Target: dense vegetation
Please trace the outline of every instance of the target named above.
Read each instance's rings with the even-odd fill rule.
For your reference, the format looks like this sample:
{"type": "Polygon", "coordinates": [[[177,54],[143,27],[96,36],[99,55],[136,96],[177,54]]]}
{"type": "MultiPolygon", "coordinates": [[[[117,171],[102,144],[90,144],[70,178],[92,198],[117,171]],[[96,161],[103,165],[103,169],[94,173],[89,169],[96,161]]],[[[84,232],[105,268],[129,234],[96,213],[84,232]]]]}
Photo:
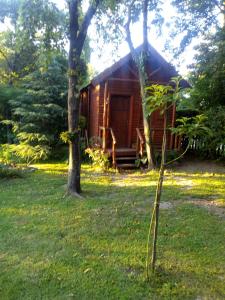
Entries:
{"type": "Polygon", "coordinates": [[[8,23],[5,30],[0,33],[0,44],[1,48],[0,55],[0,121],[1,141],[0,157],[5,162],[16,162],[20,161],[28,163],[35,160],[49,157],[51,148],[58,144],[60,132],[66,128],[66,101],[67,79],[66,75],[67,67],[66,55],[63,49],[65,33],[65,14],[59,11],[56,6],[49,1],[44,1],[40,0],[35,2],[29,1],[1,1],[1,5],[4,9],[0,13],[1,21],[8,23]]]}
{"type": "Polygon", "coordinates": [[[211,129],[212,133],[211,135],[199,137],[197,142],[199,147],[198,151],[205,157],[212,158],[225,157],[225,27],[217,30],[217,32],[206,37],[204,42],[197,47],[198,53],[195,58],[195,62],[191,67],[190,80],[193,86],[190,92],[190,97],[181,105],[181,109],[186,109],[193,112],[204,114],[207,118],[206,125],[211,129]]]}

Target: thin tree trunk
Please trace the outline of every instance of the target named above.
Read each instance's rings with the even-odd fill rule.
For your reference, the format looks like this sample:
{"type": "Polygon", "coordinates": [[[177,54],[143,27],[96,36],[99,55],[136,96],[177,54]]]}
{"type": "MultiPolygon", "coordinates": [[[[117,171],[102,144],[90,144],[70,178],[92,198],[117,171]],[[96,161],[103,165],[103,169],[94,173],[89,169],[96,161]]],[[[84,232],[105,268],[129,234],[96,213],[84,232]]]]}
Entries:
{"type": "Polygon", "coordinates": [[[148,168],[154,168],[155,166],[154,154],[152,144],[150,125],[151,116],[147,116],[145,109],[146,97],[147,95],[145,89],[148,85],[149,81],[148,74],[148,66],[147,68],[148,60],[148,40],[147,31],[148,9],[148,4],[149,0],[144,0],[143,5],[143,48],[141,54],[137,54],[135,50],[132,42],[130,30],[131,16],[131,11],[134,0],[129,7],[128,14],[128,21],[126,25],[127,41],[134,61],[137,67],[138,71],[139,80],[140,86],[140,91],[142,102],[143,122],[145,139],[146,151],[148,162],[148,168]]]}
{"type": "Polygon", "coordinates": [[[165,111],[164,120],[163,143],[162,141],[162,153],[161,164],[159,174],[158,184],[157,187],[156,192],[154,205],[155,219],[153,231],[153,237],[152,252],[151,267],[153,272],[155,271],[155,267],[157,256],[157,242],[158,234],[159,214],[159,209],[161,197],[163,181],[164,179],[165,162],[166,156],[166,145],[167,139],[166,135],[167,121],[167,111],[165,111]]]}
{"type": "Polygon", "coordinates": [[[145,142],[146,151],[148,162],[148,168],[150,169],[155,167],[154,151],[153,150],[151,134],[151,129],[150,125],[151,121],[151,116],[146,116],[145,105],[146,93],[145,89],[147,85],[141,78],[143,78],[143,74],[140,74],[141,71],[139,71],[140,84],[142,103],[143,124],[144,128],[145,142]]]}

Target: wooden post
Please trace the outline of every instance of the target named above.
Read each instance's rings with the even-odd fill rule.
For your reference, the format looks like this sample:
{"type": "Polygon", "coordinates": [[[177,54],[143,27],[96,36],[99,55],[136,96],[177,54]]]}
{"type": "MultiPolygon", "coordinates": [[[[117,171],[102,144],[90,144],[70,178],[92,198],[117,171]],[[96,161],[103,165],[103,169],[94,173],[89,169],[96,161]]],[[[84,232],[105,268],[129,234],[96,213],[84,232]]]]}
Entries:
{"type": "Polygon", "coordinates": [[[108,128],[110,127],[109,121],[110,109],[110,95],[108,92],[106,100],[106,129],[107,127],[106,132],[106,148],[107,148],[109,141],[109,132],[108,128]]]}
{"type": "Polygon", "coordinates": [[[104,103],[103,120],[103,138],[102,136],[103,141],[102,142],[104,152],[106,149],[106,135],[107,119],[106,121],[107,117],[107,99],[108,85],[108,81],[105,82],[104,91],[104,103]]]}
{"type": "Polygon", "coordinates": [[[116,155],[115,148],[115,144],[116,143],[112,142],[112,162],[113,168],[116,168],[116,155]]]}
{"type": "Polygon", "coordinates": [[[113,131],[111,127],[110,130],[110,131],[112,139],[112,163],[114,168],[116,168],[116,142],[117,142],[113,131]]]}
{"type": "Polygon", "coordinates": [[[134,100],[134,96],[131,96],[130,99],[130,108],[128,124],[129,127],[128,132],[128,143],[129,147],[131,146],[132,134],[132,130],[133,116],[134,100]]]}

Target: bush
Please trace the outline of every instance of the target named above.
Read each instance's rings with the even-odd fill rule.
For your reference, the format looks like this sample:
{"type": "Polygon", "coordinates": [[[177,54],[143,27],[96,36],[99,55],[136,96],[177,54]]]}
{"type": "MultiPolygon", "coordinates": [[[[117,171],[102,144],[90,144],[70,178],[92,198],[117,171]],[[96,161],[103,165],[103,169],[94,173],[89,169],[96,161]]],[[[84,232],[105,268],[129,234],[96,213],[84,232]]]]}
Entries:
{"type": "Polygon", "coordinates": [[[14,164],[19,163],[26,163],[27,165],[32,164],[30,163],[40,160],[46,160],[49,154],[49,147],[44,145],[40,145],[32,146],[28,144],[23,143],[25,144],[20,143],[22,144],[4,144],[0,146],[0,161],[7,164],[14,163],[14,164]]]}
{"type": "Polygon", "coordinates": [[[94,166],[104,171],[106,171],[109,167],[109,162],[108,155],[100,148],[96,147],[94,148],[88,148],[84,151],[88,154],[92,161],[93,166],[94,166]]]}

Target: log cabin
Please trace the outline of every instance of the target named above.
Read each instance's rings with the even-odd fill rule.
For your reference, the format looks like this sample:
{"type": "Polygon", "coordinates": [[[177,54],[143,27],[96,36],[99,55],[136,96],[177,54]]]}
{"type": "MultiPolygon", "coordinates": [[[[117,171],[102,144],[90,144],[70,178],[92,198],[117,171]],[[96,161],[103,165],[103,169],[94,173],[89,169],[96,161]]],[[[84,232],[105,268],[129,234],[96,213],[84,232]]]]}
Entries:
{"type": "MultiPolygon", "coordinates": [[[[88,139],[95,137],[101,138],[101,145],[104,151],[108,153],[114,167],[125,167],[133,166],[134,160],[138,157],[143,156],[144,150],[144,135],[142,105],[140,94],[140,89],[137,70],[131,54],[128,54],[113,65],[98,75],[85,87],[81,91],[81,104],[80,113],[87,119],[87,135],[88,139]]],[[[168,63],[150,44],[149,49],[148,74],[150,83],[165,84],[169,84],[172,77],[179,76],[175,68],[168,63]]],[[[156,110],[152,115],[151,120],[151,132],[154,150],[160,149],[162,142],[164,117],[156,110]]],[[[174,136],[168,129],[167,138],[167,150],[180,149],[180,144],[179,137],[174,136]]],[[[168,111],[168,127],[174,127],[176,114],[176,108],[174,104],[168,111]]],[[[182,79],[182,84],[185,88],[189,84],[182,79]]],[[[140,52],[141,46],[135,50],[140,52]]]]}

